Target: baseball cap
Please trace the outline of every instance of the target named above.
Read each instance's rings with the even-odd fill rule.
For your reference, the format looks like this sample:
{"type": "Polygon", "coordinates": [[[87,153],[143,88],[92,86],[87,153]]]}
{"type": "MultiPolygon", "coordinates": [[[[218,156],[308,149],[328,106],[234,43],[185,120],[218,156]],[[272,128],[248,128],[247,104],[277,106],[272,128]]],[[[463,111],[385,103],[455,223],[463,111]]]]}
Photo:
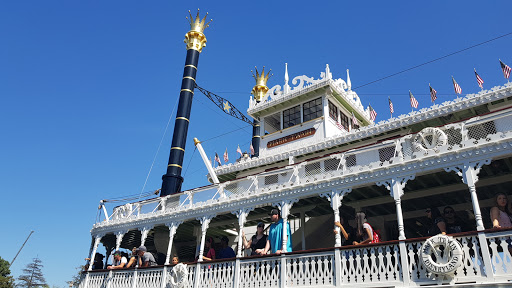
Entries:
{"type": "Polygon", "coordinates": [[[258,222],[257,227],[263,227],[264,229],[264,225],[265,226],[263,222],[258,222]]]}
{"type": "Polygon", "coordinates": [[[279,215],[279,210],[277,209],[272,209],[270,213],[269,212],[269,216],[275,215],[279,215]]]}
{"type": "Polygon", "coordinates": [[[221,241],[225,241],[223,242],[229,243],[229,240],[227,236],[223,236],[221,239],[221,241]]]}
{"type": "Polygon", "coordinates": [[[145,246],[141,246],[137,249],[138,251],[147,252],[147,250],[145,246]]]}
{"type": "Polygon", "coordinates": [[[116,255],[122,255],[120,251],[118,250],[117,250],[113,253],[114,257],[116,255]]]}

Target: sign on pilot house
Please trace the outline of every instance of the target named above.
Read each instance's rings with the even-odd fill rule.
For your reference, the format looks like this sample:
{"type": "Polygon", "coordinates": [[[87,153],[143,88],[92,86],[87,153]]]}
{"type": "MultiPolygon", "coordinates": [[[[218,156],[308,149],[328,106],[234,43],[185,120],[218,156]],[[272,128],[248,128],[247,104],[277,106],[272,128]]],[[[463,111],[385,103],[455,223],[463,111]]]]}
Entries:
{"type": "Polygon", "coordinates": [[[267,144],[267,148],[271,148],[280,145],[293,141],[309,136],[314,135],[317,129],[313,128],[309,128],[309,129],[302,131],[283,137],[268,142],[267,144]]]}

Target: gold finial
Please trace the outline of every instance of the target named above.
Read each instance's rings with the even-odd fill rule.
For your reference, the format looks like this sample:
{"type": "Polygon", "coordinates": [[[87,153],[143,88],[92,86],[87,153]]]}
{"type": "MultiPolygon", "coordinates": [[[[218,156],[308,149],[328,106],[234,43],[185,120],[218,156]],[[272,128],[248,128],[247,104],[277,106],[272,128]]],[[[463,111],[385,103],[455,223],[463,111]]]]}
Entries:
{"type": "Polygon", "coordinates": [[[203,34],[204,30],[208,27],[212,20],[205,24],[206,18],[209,14],[207,12],[203,19],[200,19],[199,10],[198,8],[196,17],[194,18],[189,10],[190,19],[186,17],[189,21],[191,29],[185,36],[185,41],[184,41],[187,45],[187,50],[192,49],[197,50],[195,51],[201,52],[203,47],[205,47],[207,41],[205,35],[203,34]]]}
{"type": "Polygon", "coordinates": [[[260,75],[260,72],[259,74],[257,69],[255,66],[256,75],[253,74],[255,73],[251,70],[256,81],[256,85],[253,88],[251,92],[257,102],[260,102],[265,95],[268,91],[270,89],[266,86],[268,79],[274,74],[270,74],[271,70],[271,68],[265,76],[265,68],[264,66],[262,70],[260,75]]]}
{"type": "Polygon", "coordinates": [[[202,143],[196,138],[192,139],[194,140],[194,145],[197,146],[197,144],[202,143]]]}

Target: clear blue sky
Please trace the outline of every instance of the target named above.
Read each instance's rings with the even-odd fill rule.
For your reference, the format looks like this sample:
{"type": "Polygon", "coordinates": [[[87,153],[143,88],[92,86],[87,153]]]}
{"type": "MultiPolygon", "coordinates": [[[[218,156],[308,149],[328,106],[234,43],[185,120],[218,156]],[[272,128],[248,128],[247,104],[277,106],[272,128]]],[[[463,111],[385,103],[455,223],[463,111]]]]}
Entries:
{"type": "MultiPolygon", "coordinates": [[[[167,122],[178,97],[186,52],[183,39],[189,28],[186,18],[187,10],[209,12],[214,20],[205,32],[208,42],[199,59],[198,84],[227,98],[244,112],[254,83],[250,70],[255,66],[272,68],[274,75],[269,81],[269,86],[283,83],[284,63],[288,63],[290,78],[301,75],[318,77],[328,63],[335,78],[345,78],[345,69],[350,68],[353,88],[410,67],[510,32],[512,1],[399,1],[351,1],[321,2],[301,1],[225,2],[220,4],[216,1],[47,1],[0,1],[0,184],[3,206],[0,213],[3,225],[0,256],[10,261],[32,229],[36,231],[12,267],[13,276],[17,277],[24,266],[37,256],[42,259],[48,284],[63,287],[87,255],[91,239],[89,231],[94,221],[100,199],[140,193],[167,122]]],[[[505,83],[497,58],[512,66],[512,35],[443,60],[357,90],[364,105],[371,103],[378,113],[377,120],[389,119],[387,96],[391,97],[397,115],[410,112],[408,90],[414,93],[422,108],[429,106],[428,83],[438,90],[440,102],[455,98],[450,75],[458,81],[464,94],[478,91],[473,68],[484,78],[486,88],[505,83]]],[[[193,153],[193,137],[205,140],[247,125],[223,114],[200,93],[196,93],[185,156],[185,189],[205,185],[206,170],[197,152],[193,153]]],[[[248,151],[251,131],[249,127],[203,143],[209,156],[216,151],[221,155],[227,147],[233,160],[237,145],[248,151]]],[[[171,139],[172,121],[144,192],[160,188],[167,161],[171,139]]]]}

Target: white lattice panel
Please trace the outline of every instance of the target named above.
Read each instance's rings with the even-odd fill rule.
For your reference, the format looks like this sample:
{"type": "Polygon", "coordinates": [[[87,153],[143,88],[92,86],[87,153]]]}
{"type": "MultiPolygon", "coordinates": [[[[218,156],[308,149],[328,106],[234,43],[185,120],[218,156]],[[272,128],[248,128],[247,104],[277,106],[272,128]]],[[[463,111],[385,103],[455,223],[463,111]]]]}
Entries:
{"type": "Polygon", "coordinates": [[[299,257],[289,257],[286,261],[286,271],[287,278],[286,280],[287,286],[304,286],[308,287],[315,286],[334,286],[334,253],[332,252],[316,255],[306,255],[299,257]]]}
{"type": "Polygon", "coordinates": [[[137,273],[137,277],[136,282],[137,280],[136,288],[150,288],[161,287],[162,281],[163,272],[162,268],[157,270],[139,270],[137,273]]]}
{"type": "Polygon", "coordinates": [[[266,258],[264,259],[260,259],[257,261],[241,261],[240,266],[240,288],[274,287],[279,287],[280,283],[280,260],[274,259],[270,259],[266,258]]]}
{"type": "Polygon", "coordinates": [[[206,263],[208,262],[201,263],[200,270],[199,287],[225,288],[233,287],[235,264],[234,260],[228,262],[206,263]]]}

